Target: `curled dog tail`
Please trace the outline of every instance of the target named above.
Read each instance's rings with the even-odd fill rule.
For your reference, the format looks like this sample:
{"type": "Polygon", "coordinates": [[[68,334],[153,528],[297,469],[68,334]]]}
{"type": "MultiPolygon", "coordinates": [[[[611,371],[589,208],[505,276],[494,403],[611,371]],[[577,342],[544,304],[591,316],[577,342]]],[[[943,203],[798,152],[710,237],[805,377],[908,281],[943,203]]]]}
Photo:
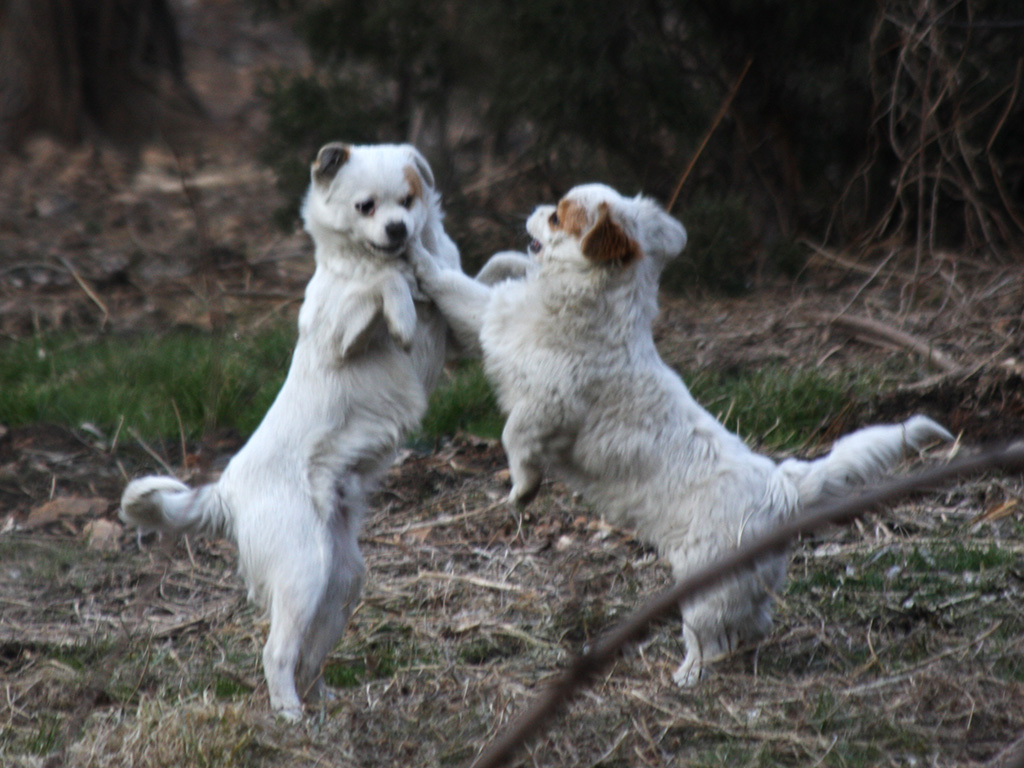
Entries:
{"type": "Polygon", "coordinates": [[[147,476],[130,482],[123,493],[121,501],[120,518],[126,523],[134,525],[145,531],[159,531],[174,534],[204,531],[216,534],[231,534],[231,517],[215,483],[193,489],[174,478],[166,476],[147,476]]]}
{"type": "Polygon", "coordinates": [[[812,462],[787,458],[777,469],[797,487],[801,507],[842,497],[857,488],[878,481],[909,452],[918,451],[936,441],[952,441],[953,437],[945,428],[925,416],[917,415],[900,424],[871,426],[854,432],[838,440],[829,454],[812,462]]]}

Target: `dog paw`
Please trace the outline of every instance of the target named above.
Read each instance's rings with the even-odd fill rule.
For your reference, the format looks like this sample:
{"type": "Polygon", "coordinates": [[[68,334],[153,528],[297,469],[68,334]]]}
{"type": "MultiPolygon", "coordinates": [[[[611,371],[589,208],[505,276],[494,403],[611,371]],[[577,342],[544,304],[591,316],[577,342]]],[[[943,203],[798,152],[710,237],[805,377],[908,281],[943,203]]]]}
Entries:
{"type": "Polygon", "coordinates": [[[338,700],[338,694],[331,688],[320,678],[316,683],[312,685],[304,697],[307,702],[313,704],[329,704],[338,700]]]}
{"type": "Polygon", "coordinates": [[[413,337],[403,332],[392,332],[391,336],[393,340],[404,352],[408,353],[412,351],[414,341],[413,337]]]}
{"type": "Polygon", "coordinates": [[[678,686],[687,688],[696,686],[704,676],[702,667],[696,659],[687,659],[677,669],[673,675],[673,680],[678,686]]]}
{"type": "Polygon", "coordinates": [[[279,720],[289,723],[299,723],[303,718],[304,714],[301,707],[284,707],[286,708],[276,709],[274,713],[279,720]]]}
{"type": "Polygon", "coordinates": [[[527,485],[525,484],[514,484],[507,499],[507,503],[517,509],[522,510],[534,500],[538,493],[540,488],[540,483],[527,485]]]}
{"type": "Polygon", "coordinates": [[[428,279],[438,272],[438,267],[432,255],[420,242],[412,242],[407,250],[408,259],[418,279],[428,279]]]}

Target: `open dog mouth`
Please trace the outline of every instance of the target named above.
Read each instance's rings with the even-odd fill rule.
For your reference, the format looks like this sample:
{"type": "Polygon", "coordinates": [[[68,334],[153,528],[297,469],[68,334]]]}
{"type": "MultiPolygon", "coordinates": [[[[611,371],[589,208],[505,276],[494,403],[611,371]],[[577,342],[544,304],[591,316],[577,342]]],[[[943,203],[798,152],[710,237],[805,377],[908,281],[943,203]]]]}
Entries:
{"type": "Polygon", "coordinates": [[[528,246],[528,249],[531,254],[538,254],[543,248],[542,243],[536,239],[532,239],[528,246]]]}
{"type": "Polygon", "coordinates": [[[372,248],[382,253],[390,255],[396,255],[405,249],[408,241],[406,240],[402,240],[394,243],[379,244],[371,241],[372,248]]]}

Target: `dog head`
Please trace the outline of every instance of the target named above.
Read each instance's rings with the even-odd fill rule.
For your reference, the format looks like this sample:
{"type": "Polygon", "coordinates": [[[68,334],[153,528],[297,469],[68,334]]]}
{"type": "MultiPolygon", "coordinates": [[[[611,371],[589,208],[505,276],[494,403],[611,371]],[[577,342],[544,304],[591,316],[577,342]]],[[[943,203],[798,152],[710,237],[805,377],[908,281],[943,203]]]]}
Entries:
{"type": "Polygon", "coordinates": [[[411,145],[379,145],[359,146],[333,142],[322,147],[311,167],[311,184],[303,205],[302,214],[306,229],[317,239],[340,240],[342,245],[377,257],[390,258],[403,253],[409,241],[419,236],[427,221],[431,208],[437,204],[432,171],[423,156],[411,145]]]}
{"type": "Polygon", "coordinates": [[[527,230],[533,239],[529,250],[539,262],[569,262],[583,260],[588,266],[624,266],[633,264],[646,257],[652,260],[655,271],[659,273],[666,263],[680,253],[686,244],[686,233],[682,224],[667,213],[649,197],[639,196],[627,199],[611,188],[601,184],[588,184],[573,188],[554,206],[539,206],[527,221],[527,230]]]}

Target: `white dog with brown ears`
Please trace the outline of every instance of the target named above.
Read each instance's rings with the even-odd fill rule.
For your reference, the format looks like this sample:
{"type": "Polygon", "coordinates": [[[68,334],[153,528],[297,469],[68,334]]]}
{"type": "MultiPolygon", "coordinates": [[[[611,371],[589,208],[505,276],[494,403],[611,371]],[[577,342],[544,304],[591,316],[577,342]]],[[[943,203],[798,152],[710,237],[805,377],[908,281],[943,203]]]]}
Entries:
{"type": "MultiPolygon", "coordinates": [[[[522,279],[485,286],[441,265],[422,249],[410,249],[422,288],[434,299],[465,347],[482,351],[485,370],[508,417],[502,436],[513,482],[509,501],[524,506],[534,497],[546,472],[555,473],[584,495],[611,522],[631,526],[668,559],[677,580],[818,501],[843,494],[882,475],[907,452],[952,435],[930,419],[918,415],[899,425],[867,427],[839,440],[828,455],[815,461],[786,460],[780,464],[751,450],[695,401],[680,377],[660,359],[652,337],[659,276],[666,262],[680,253],[687,239],[683,226],[647,197],[626,198],[604,185],[576,186],[555,206],[539,206],[526,223],[537,268],[522,279]]],[[[680,685],[696,684],[706,663],[758,640],[770,629],[772,597],[783,585],[789,557],[782,553],[761,560],[754,571],[740,574],[682,608],[686,658],[673,676],[680,685]]]]}
{"type": "Polygon", "coordinates": [[[172,477],[146,477],[130,482],[122,496],[122,519],[142,528],[177,533],[205,530],[222,533],[237,541],[241,571],[253,599],[267,607],[271,624],[262,659],[273,710],[291,720],[302,717],[301,697],[314,700],[324,693],[321,665],[347,625],[360,593],[365,567],[356,541],[371,489],[408,433],[418,425],[445,359],[447,327],[437,308],[418,292],[412,268],[404,255],[411,243],[449,269],[459,269],[459,252],[442,227],[440,202],[429,165],[416,149],[408,145],[354,146],[334,143],[323,146],[311,168],[311,184],[303,206],[304,225],[314,241],[316,267],[299,314],[299,335],[287,378],[262,423],[215,483],[192,489],[172,477]]]}

